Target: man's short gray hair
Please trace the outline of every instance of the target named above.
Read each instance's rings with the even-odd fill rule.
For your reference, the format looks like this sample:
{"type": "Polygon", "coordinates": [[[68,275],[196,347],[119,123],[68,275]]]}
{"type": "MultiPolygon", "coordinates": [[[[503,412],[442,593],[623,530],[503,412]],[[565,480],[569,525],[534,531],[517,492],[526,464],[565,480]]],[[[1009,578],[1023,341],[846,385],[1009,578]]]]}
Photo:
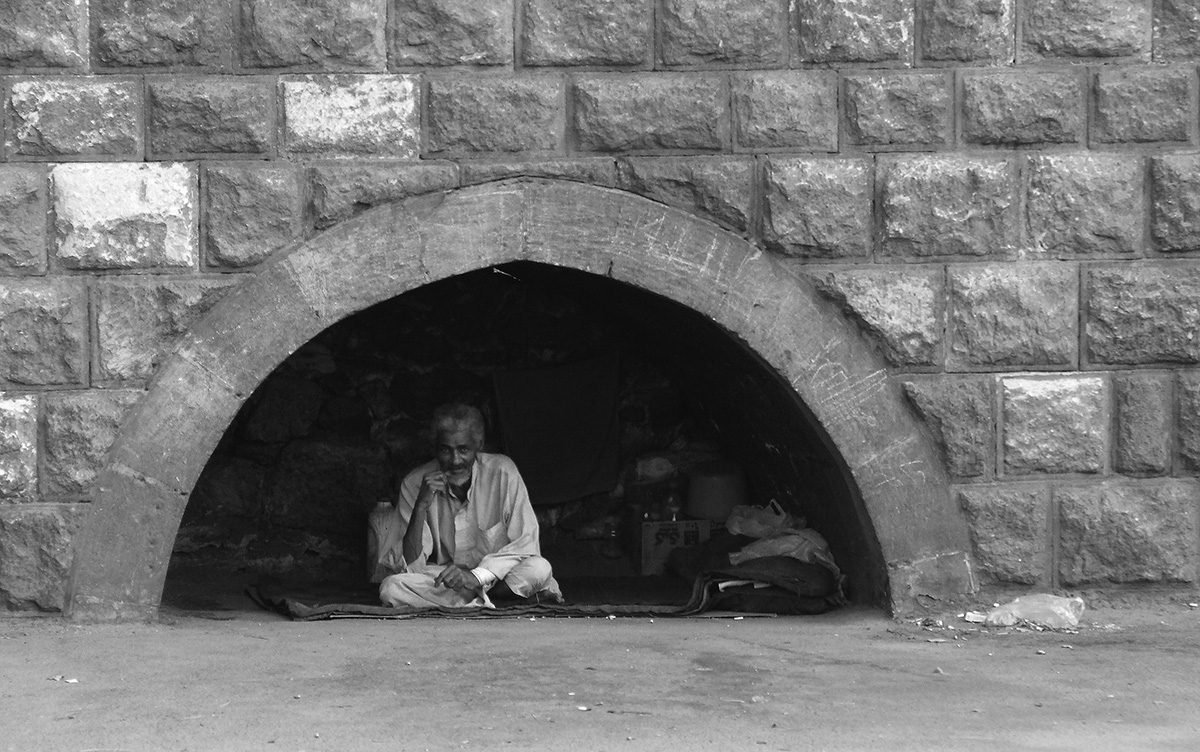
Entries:
{"type": "Polygon", "coordinates": [[[453,430],[461,426],[466,428],[477,445],[482,448],[485,427],[483,415],[479,409],[471,405],[463,403],[448,403],[436,408],[431,419],[431,439],[436,445],[438,434],[445,430],[453,430]]]}

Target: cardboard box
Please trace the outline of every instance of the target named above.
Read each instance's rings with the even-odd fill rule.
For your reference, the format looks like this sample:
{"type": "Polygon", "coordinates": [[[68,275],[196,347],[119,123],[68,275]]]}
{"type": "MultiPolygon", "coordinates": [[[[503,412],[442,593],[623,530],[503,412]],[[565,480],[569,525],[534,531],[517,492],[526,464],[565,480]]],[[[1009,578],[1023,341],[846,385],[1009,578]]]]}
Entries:
{"type": "Polygon", "coordinates": [[[667,559],[671,551],[677,548],[694,545],[708,540],[710,533],[710,521],[704,520],[649,521],[639,519],[632,525],[633,535],[632,546],[634,566],[641,575],[660,575],[665,573],[667,559]]]}

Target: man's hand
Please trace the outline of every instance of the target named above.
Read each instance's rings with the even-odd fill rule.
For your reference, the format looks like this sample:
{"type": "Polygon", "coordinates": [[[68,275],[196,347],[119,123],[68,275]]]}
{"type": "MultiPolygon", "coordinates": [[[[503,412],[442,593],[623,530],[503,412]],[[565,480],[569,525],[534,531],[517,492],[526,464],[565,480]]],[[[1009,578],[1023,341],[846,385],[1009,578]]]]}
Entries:
{"type": "Polygon", "coordinates": [[[481,584],[477,577],[469,570],[454,564],[450,564],[435,578],[434,584],[457,590],[468,590],[472,591],[480,589],[481,584]]]}
{"type": "Polygon", "coordinates": [[[437,494],[447,494],[447,484],[445,471],[437,470],[424,475],[414,506],[424,509],[428,509],[437,494]]]}

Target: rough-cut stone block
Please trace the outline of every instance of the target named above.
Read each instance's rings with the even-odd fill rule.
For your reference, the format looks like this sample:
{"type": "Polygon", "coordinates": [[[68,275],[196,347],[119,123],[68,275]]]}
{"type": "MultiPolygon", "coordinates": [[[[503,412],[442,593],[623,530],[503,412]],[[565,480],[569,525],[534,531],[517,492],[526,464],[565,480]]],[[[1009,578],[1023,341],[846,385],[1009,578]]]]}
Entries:
{"type": "Polygon", "coordinates": [[[1184,251],[1200,249],[1200,155],[1190,154],[1169,154],[1151,157],[1151,194],[1152,234],[1159,251],[1184,251]]]}
{"type": "Polygon", "coordinates": [[[234,274],[220,278],[193,279],[141,278],[125,278],[104,280],[96,285],[94,300],[97,338],[94,376],[97,381],[135,381],[148,378],[166,353],[186,330],[234,286],[243,281],[234,274]]]}
{"type": "Polygon", "coordinates": [[[490,78],[431,80],[428,89],[427,127],[428,131],[428,148],[431,153],[514,152],[556,151],[561,147],[564,127],[563,86],[561,77],[490,78]]]}
{"type": "Polygon", "coordinates": [[[181,66],[217,67],[227,64],[233,43],[229,0],[92,0],[90,6],[95,28],[94,44],[95,54],[101,65],[110,67],[181,66]]]}
{"type": "Polygon", "coordinates": [[[1153,56],[1155,60],[1180,60],[1200,57],[1200,4],[1193,0],[1154,0],[1153,56]]]}
{"type": "Polygon", "coordinates": [[[1094,363],[1125,364],[1174,363],[1200,363],[1200,268],[1195,265],[1173,265],[1095,268],[1086,270],[1087,312],[1085,327],[1088,357],[1094,363]]]}
{"type": "Polygon", "coordinates": [[[1096,74],[1094,88],[1094,115],[1092,127],[1092,140],[1104,143],[1170,141],[1187,141],[1190,135],[1192,71],[1187,69],[1160,69],[1120,68],[1100,71],[1096,74]]]}
{"type": "Polygon", "coordinates": [[[1178,375],[1176,418],[1176,428],[1179,458],[1179,470],[1193,474],[1200,472],[1200,374],[1193,372],[1185,372],[1178,375]]]}
{"type": "Polygon", "coordinates": [[[86,287],[81,279],[13,279],[0,284],[0,384],[35,385],[78,384],[87,380],[87,361],[88,323],[86,287]]]}
{"type": "Polygon", "coordinates": [[[709,217],[736,230],[745,231],[750,225],[753,177],[755,173],[753,161],[748,158],[697,157],[693,158],[639,158],[618,160],[617,169],[618,187],[647,196],[658,201],[682,208],[692,213],[709,217]]]}
{"type": "Polygon", "coordinates": [[[973,62],[995,65],[1010,65],[1014,59],[1014,0],[917,0],[917,17],[923,32],[918,53],[922,60],[931,61],[973,62]]]}
{"type": "Polygon", "coordinates": [[[750,149],[777,148],[832,152],[838,149],[837,82],[835,74],[813,71],[788,71],[784,72],[759,72],[735,75],[732,83],[736,141],[739,146],[750,149]]]}
{"type": "Polygon", "coordinates": [[[17,395],[0,392],[0,501],[29,500],[36,498],[38,471],[38,420],[37,397],[32,395],[17,395]]]}
{"type": "Polygon", "coordinates": [[[315,166],[308,171],[310,206],[308,212],[316,229],[321,230],[348,219],[374,206],[399,200],[411,196],[454,188],[457,184],[456,170],[453,164],[433,164],[412,165],[366,164],[315,166]]]}
{"type": "Polygon", "coordinates": [[[149,85],[149,142],[152,155],[167,155],[229,153],[265,154],[271,151],[274,142],[275,118],[275,93],[273,84],[269,80],[243,77],[213,77],[193,79],[173,79],[152,80],[149,85]]]}
{"type": "Polygon", "coordinates": [[[56,68],[85,67],[88,34],[87,21],[87,5],[74,0],[5,0],[0,6],[0,67],[49,67],[56,68]]]}
{"type": "Polygon", "coordinates": [[[652,26],[652,0],[523,0],[523,22],[521,36],[521,60],[527,66],[586,65],[636,65],[650,62],[653,35],[652,26]]]}
{"type": "Polygon", "coordinates": [[[736,64],[771,66],[786,61],[789,24],[784,5],[776,0],[661,0],[658,17],[660,30],[659,58],[665,65],[736,64]]]}
{"type": "Polygon", "coordinates": [[[1003,468],[1007,475],[1026,475],[1049,473],[1095,473],[1103,470],[1108,448],[1108,385],[1102,376],[1064,376],[1040,378],[1001,378],[1003,413],[1003,468]]]}
{"type": "Polygon", "coordinates": [[[513,62],[513,0],[394,0],[393,15],[388,31],[388,40],[391,64],[405,66],[436,66],[461,64],[484,65],[507,65],[513,62]]]}
{"type": "Polygon", "coordinates": [[[901,64],[911,64],[914,46],[913,4],[891,0],[840,0],[836,3],[825,0],[796,0],[791,4],[798,11],[799,48],[800,58],[803,62],[826,63],[874,63],[891,62],[901,64]]]}
{"type": "Polygon", "coordinates": [[[1048,505],[1046,489],[1022,485],[1015,487],[977,487],[961,488],[958,492],[958,500],[967,518],[975,559],[983,571],[997,581],[1033,585],[1045,581],[1048,564],[1048,505]]]}
{"type": "Polygon", "coordinates": [[[940,376],[904,382],[905,393],[934,433],[946,460],[947,468],[951,476],[959,478],[971,478],[989,475],[994,471],[995,439],[991,381],[985,377],[951,378],[940,376]]]}
{"type": "Polygon", "coordinates": [[[871,250],[873,185],[871,164],[864,160],[820,159],[773,159],[767,164],[764,210],[764,239],[774,248],[790,255],[835,258],[868,256],[871,250]]]}
{"type": "Polygon", "coordinates": [[[62,609],[72,558],[71,541],[86,514],[87,507],[79,505],[39,504],[0,507],[0,603],[8,611],[25,611],[32,610],[57,611],[62,609]]]}
{"type": "Polygon", "coordinates": [[[47,171],[42,166],[6,164],[0,166],[0,275],[15,273],[36,274],[46,269],[47,171]]]}
{"type": "Polygon", "coordinates": [[[118,156],[137,159],[141,155],[142,139],[141,113],[143,106],[141,83],[130,79],[90,78],[43,78],[17,81],[11,87],[8,105],[10,123],[6,140],[9,154],[25,156],[118,156]]]}
{"type": "Polygon", "coordinates": [[[1147,0],[1039,0],[1022,4],[1020,62],[1050,59],[1131,57],[1149,59],[1151,47],[1151,3],[1147,0]]]}
{"type": "Polygon", "coordinates": [[[1143,244],[1144,201],[1143,192],[1143,160],[1136,156],[1091,155],[1033,157],[1028,165],[1027,210],[1027,233],[1035,248],[1051,254],[1126,254],[1139,252],[1143,244]]]}
{"type": "Polygon", "coordinates": [[[152,164],[108,163],[58,165],[51,172],[57,236],[56,256],[60,264],[70,269],[126,269],[164,267],[195,268],[198,259],[197,205],[198,179],[195,165],[158,163],[152,164]]]}
{"type": "Polygon", "coordinates": [[[460,165],[461,182],[463,186],[520,176],[562,179],[608,187],[616,186],[616,164],[614,159],[606,157],[591,158],[525,161],[467,161],[460,165]]]}
{"type": "Polygon", "coordinates": [[[1053,366],[1072,365],[1077,362],[1078,323],[1078,275],[1074,266],[1051,263],[1010,265],[950,267],[950,346],[947,358],[947,367],[956,368],[1007,366],[1053,366]]]}
{"type": "Polygon", "coordinates": [[[848,143],[861,146],[942,145],[953,140],[950,129],[952,112],[951,81],[949,74],[927,73],[864,74],[845,76],[845,133],[848,143]]]}
{"type": "Polygon", "coordinates": [[[1113,375],[1115,432],[1114,467],[1118,472],[1135,475],[1155,475],[1169,472],[1171,465],[1171,430],[1173,403],[1170,381],[1166,375],[1128,372],[1113,375]]]}
{"type": "Polygon", "coordinates": [[[382,155],[415,159],[419,150],[419,88],[417,77],[402,75],[343,75],[289,77],[281,83],[285,124],[284,135],[287,150],[297,154],[352,155],[382,155]]]}
{"type": "Polygon", "coordinates": [[[1179,480],[1116,482],[1080,487],[1061,487],[1053,491],[1059,513],[1059,578],[1066,587],[1105,582],[1195,582],[1197,567],[1194,553],[1197,521],[1197,488],[1195,482],[1179,480]]]}
{"type": "Polygon", "coordinates": [[[1085,122],[1083,106],[1085,91],[1080,77],[1073,72],[1053,73],[1022,72],[973,74],[964,76],[962,87],[962,137],[966,143],[1019,145],[1045,143],[1081,143],[1085,134],[1085,122]]]}
{"type": "Polygon", "coordinates": [[[267,258],[273,251],[295,239],[299,233],[300,201],[300,183],[295,169],[289,166],[263,165],[251,163],[207,164],[205,174],[206,215],[205,260],[210,265],[235,268],[251,266],[267,258]]]}
{"type": "Polygon", "coordinates": [[[639,76],[617,75],[597,75],[577,78],[574,88],[574,126],[580,149],[607,152],[670,149],[720,150],[729,142],[728,94],[723,76],[712,74],[648,74],[639,76]]]}
{"type": "Polygon", "coordinates": [[[814,275],[819,290],[838,303],[859,326],[879,344],[889,362],[897,366],[924,366],[939,363],[941,350],[943,283],[941,269],[914,268],[910,269],[871,269],[821,272],[814,275]]]}
{"type": "Polygon", "coordinates": [[[386,62],[384,39],[387,0],[241,0],[241,65],[252,68],[305,67],[328,70],[383,70],[386,62]]]}
{"type": "Polygon", "coordinates": [[[41,487],[43,497],[84,496],[92,490],[92,485],[117,434],[121,419],[128,408],[141,396],[142,392],[121,390],[91,390],[84,392],[52,392],[44,395],[44,470],[41,487]]]}
{"type": "Polygon", "coordinates": [[[881,251],[888,255],[908,255],[922,257],[962,255],[979,256],[1005,253],[1014,247],[1019,227],[1016,170],[1009,160],[998,158],[968,157],[915,156],[883,161],[880,166],[882,229],[881,251]]]}

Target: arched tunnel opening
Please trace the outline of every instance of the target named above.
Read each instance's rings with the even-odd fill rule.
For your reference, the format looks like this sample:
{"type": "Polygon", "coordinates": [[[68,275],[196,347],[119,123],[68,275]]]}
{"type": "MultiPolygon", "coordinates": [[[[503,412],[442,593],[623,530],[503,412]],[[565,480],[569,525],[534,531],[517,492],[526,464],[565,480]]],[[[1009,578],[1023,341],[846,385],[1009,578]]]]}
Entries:
{"type": "MultiPolygon", "coordinates": [[[[725,504],[767,505],[772,501],[824,537],[844,577],[844,592],[852,602],[881,603],[886,598],[887,576],[869,519],[839,452],[785,379],[733,334],[685,305],[601,275],[529,262],[512,262],[433,282],[365,309],[325,329],[278,366],[243,405],[223,436],[190,495],[174,546],[163,597],[164,606],[204,607],[213,588],[227,590],[270,579],[368,600],[375,587],[367,582],[366,537],[368,514],[379,504],[394,503],[403,475],[432,455],[427,424],[435,406],[461,400],[480,407],[487,423],[486,450],[512,455],[526,480],[541,529],[542,554],[551,562],[569,602],[675,603],[687,598],[694,560],[670,551],[684,540],[649,543],[644,530],[701,516],[719,517],[725,504]],[[566,436],[539,436],[542,416],[565,411],[575,419],[566,436]]],[[[722,519],[705,519],[710,548],[728,535],[722,519]]]]}

